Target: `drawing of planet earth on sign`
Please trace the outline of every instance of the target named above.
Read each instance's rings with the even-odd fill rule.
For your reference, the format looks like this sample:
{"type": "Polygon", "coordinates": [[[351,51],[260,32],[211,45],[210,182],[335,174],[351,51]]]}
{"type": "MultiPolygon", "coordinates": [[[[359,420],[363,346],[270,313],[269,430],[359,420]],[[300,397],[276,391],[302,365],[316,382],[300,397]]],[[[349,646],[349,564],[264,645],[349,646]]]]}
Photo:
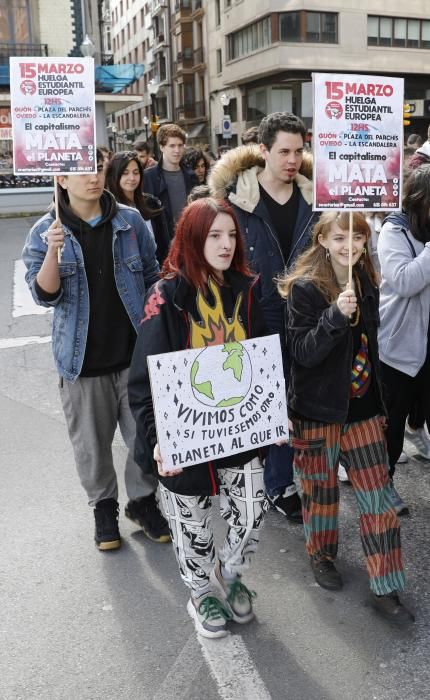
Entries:
{"type": "Polygon", "coordinates": [[[192,365],[190,375],[193,394],[197,400],[207,406],[219,408],[230,407],[242,402],[251,388],[252,370],[250,358],[248,353],[240,342],[228,342],[223,344],[206,348],[197,356],[192,365]]]}

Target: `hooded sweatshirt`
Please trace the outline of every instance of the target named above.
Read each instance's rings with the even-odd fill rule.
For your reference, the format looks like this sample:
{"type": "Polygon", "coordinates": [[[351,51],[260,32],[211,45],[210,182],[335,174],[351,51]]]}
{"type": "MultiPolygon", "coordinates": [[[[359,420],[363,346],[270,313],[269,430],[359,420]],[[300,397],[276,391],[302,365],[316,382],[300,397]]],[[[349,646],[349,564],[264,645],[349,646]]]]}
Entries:
{"type": "MultiPolygon", "coordinates": [[[[136,334],[118,292],[114,276],[113,253],[112,219],[117,211],[117,205],[113,196],[104,190],[100,202],[102,211],[101,218],[90,223],[79,218],[63,200],[59,197],[60,211],[60,218],[63,224],[69,228],[81,246],[88,285],[90,305],[89,325],[84,359],[80,376],[98,376],[120,371],[129,367],[136,338],[136,334]]],[[[46,302],[57,295],[48,294],[38,286],[38,293],[46,302]]]]}

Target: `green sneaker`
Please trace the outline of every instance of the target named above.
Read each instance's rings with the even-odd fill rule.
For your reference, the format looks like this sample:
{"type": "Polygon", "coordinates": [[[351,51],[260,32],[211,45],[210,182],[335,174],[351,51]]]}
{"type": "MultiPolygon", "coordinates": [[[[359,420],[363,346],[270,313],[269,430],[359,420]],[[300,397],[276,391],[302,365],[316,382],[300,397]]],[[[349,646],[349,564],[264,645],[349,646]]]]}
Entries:
{"type": "Polygon", "coordinates": [[[227,623],[231,618],[231,613],[224,606],[219,598],[210,593],[203,597],[196,599],[191,597],[187,605],[187,610],[190,616],[194,621],[197,632],[201,635],[208,638],[218,638],[228,635],[227,623]]]}
{"type": "Polygon", "coordinates": [[[215,566],[210,575],[210,580],[216,591],[218,591],[222,600],[227,606],[231,612],[232,619],[239,624],[243,624],[247,623],[253,619],[254,615],[252,604],[252,599],[256,597],[256,593],[248,589],[241,581],[239,576],[235,579],[231,581],[224,579],[221,574],[220,562],[218,561],[215,566]]]}

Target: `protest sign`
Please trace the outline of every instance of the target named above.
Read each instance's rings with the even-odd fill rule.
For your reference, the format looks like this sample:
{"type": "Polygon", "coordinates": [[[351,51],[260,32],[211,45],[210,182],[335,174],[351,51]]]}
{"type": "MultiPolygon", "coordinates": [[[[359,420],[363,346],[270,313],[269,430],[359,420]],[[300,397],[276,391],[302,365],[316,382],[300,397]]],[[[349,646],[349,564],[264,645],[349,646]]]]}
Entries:
{"type": "Polygon", "coordinates": [[[173,470],[221,458],[288,438],[288,423],[285,385],[279,336],[273,335],[267,337],[228,342],[201,348],[150,356],[148,362],[159,446],[164,469],[173,470]]]}
{"type": "Polygon", "coordinates": [[[92,58],[24,57],[11,57],[10,63],[11,106],[13,137],[14,175],[36,174],[41,175],[76,174],[96,172],[95,151],[95,106],[94,63],[92,58]]]}
{"type": "Polygon", "coordinates": [[[403,143],[403,100],[404,80],[399,78],[363,75],[314,73],[313,77],[314,97],[313,145],[314,149],[314,199],[313,206],[314,210],[339,209],[384,210],[401,210],[401,194],[403,143]]]}

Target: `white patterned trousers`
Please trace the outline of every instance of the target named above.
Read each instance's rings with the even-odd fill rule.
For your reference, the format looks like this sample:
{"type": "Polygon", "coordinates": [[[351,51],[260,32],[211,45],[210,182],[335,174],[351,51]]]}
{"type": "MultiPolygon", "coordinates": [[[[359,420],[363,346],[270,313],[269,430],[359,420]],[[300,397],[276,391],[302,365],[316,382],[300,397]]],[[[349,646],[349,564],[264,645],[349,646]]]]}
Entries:
{"type": "MultiPolygon", "coordinates": [[[[248,567],[251,557],[256,551],[259,539],[259,532],[265,513],[268,508],[263,478],[264,468],[259,459],[255,458],[241,467],[217,470],[220,483],[220,513],[228,524],[228,530],[218,556],[226,572],[232,576],[239,575],[248,567]]],[[[174,493],[160,484],[160,491],[163,508],[170,527],[174,549],[183,583],[198,596],[210,590],[209,576],[215,562],[215,553],[212,524],[212,502],[210,496],[186,496],[174,493]]]]}

